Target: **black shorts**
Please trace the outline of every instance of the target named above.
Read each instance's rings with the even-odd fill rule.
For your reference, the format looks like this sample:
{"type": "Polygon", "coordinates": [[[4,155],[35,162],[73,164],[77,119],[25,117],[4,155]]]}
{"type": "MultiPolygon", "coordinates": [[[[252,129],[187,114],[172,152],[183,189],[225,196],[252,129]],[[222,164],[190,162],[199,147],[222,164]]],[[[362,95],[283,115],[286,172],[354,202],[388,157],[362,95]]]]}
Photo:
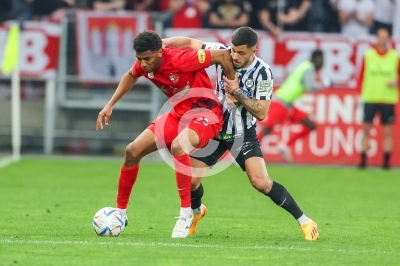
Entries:
{"type": "Polygon", "coordinates": [[[363,122],[368,122],[372,123],[374,118],[377,113],[380,113],[381,119],[382,124],[391,124],[395,122],[395,106],[392,104],[371,103],[370,103],[365,103],[364,106],[363,122]]]}
{"type": "Polygon", "coordinates": [[[229,150],[231,154],[242,169],[244,171],[246,171],[245,165],[245,161],[249,158],[254,157],[259,157],[263,158],[263,156],[259,142],[257,138],[255,129],[253,128],[245,132],[244,136],[237,136],[234,138],[215,138],[209,142],[206,147],[201,150],[197,151],[190,155],[192,157],[203,162],[207,165],[211,167],[216,164],[221,157],[229,150]]]}

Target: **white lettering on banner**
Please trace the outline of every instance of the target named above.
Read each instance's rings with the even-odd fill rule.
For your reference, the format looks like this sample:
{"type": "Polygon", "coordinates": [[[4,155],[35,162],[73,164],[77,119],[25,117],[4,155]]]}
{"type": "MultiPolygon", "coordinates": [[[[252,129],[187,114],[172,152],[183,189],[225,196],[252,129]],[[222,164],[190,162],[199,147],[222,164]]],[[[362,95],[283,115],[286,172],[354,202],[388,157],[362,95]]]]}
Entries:
{"type": "Polygon", "coordinates": [[[331,129],[333,131],[332,136],[332,155],[335,156],[339,156],[340,151],[343,150],[347,156],[351,156],[355,150],[354,141],[355,135],[354,128],[350,127],[346,128],[346,130],[342,132],[342,129],[335,127],[331,129]]]}
{"type": "Polygon", "coordinates": [[[318,139],[317,132],[313,132],[310,134],[309,141],[310,151],[315,155],[320,157],[327,156],[331,150],[331,142],[328,140],[330,140],[332,135],[330,130],[326,131],[325,131],[322,147],[318,147],[317,141],[318,139]]]}
{"type": "Polygon", "coordinates": [[[360,123],[361,119],[356,118],[362,110],[360,110],[361,106],[356,106],[356,100],[355,96],[351,95],[346,95],[342,97],[332,94],[327,95],[325,94],[305,94],[301,100],[295,103],[295,106],[300,109],[307,113],[311,114],[315,114],[315,119],[317,123],[326,123],[336,125],[340,119],[343,123],[348,124],[360,123]]]}
{"type": "MultiPolygon", "coordinates": [[[[301,101],[297,102],[296,105],[300,109],[316,116],[317,130],[312,132],[307,138],[297,140],[292,148],[292,152],[296,157],[313,156],[310,158],[330,158],[339,161],[345,161],[345,158],[354,158],[359,154],[361,147],[362,130],[361,125],[362,105],[359,105],[354,91],[350,93],[346,93],[342,90],[327,90],[316,94],[309,93],[304,95],[301,101]]],[[[287,141],[291,135],[301,130],[301,126],[296,124],[284,124],[275,126],[273,133],[265,137],[261,143],[264,155],[278,155],[277,144],[281,141],[287,141]]],[[[378,145],[377,140],[378,136],[377,132],[374,128],[371,132],[371,136],[368,153],[369,156],[376,156],[378,152],[378,145]]]]}
{"type": "MultiPolygon", "coordinates": [[[[22,77],[28,76],[30,77],[41,78],[53,76],[56,72],[59,47],[58,48],[60,37],[60,25],[46,22],[26,22],[24,25],[24,29],[20,34],[20,43],[19,66],[20,72],[22,77]]],[[[0,62],[3,57],[4,48],[8,32],[8,27],[12,24],[5,23],[0,25],[0,62]]]]}
{"type": "Polygon", "coordinates": [[[322,70],[322,76],[327,77],[337,82],[345,82],[351,79],[353,74],[354,69],[353,64],[350,59],[352,55],[353,50],[351,46],[347,43],[343,42],[322,42],[320,47],[324,52],[324,66],[322,70]]]}
{"type": "Polygon", "coordinates": [[[294,40],[290,40],[286,42],[286,48],[291,51],[296,51],[295,55],[289,62],[286,66],[286,68],[287,74],[292,71],[301,63],[306,60],[310,59],[311,52],[317,48],[317,45],[315,41],[294,40]]]}
{"type": "MultiPolygon", "coordinates": [[[[259,35],[258,48],[258,57],[262,59],[266,62],[272,67],[273,64],[276,51],[275,50],[275,41],[268,35],[261,35],[260,37],[259,35]]],[[[276,76],[283,76],[284,74],[283,66],[275,65],[274,66],[272,72],[273,70],[274,81],[276,76]]]]}
{"type": "Polygon", "coordinates": [[[318,110],[318,112],[316,112],[315,117],[317,123],[325,123],[325,119],[327,115],[327,99],[325,95],[317,95],[316,98],[317,98],[316,103],[316,110],[318,110]]]}
{"type": "MultiPolygon", "coordinates": [[[[335,85],[347,87],[355,87],[356,67],[360,65],[363,54],[373,41],[372,37],[355,40],[332,34],[317,34],[285,33],[279,39],[275,39],[265,32],[257,32],[259,38],[257,55],[271,66],[273,73],[276,85],[280,85],[287,76],[301,61],[309,59],[311,51],[317,48],[323,50],[325,57],[325,63],[321,72],[322,76],[329,78],[333,81],[335,85]]],[[[206,41],[213,41],[230,45],[232,30],[206,30],[202,29],[194,30],[192,29],[188,30],[168,29],[164,32],[166,37],[179,36],[186,36],[206,41]]],[[[211,79],[216,80],[215,71],[208,71],[211,79]]],[[[396,46],[400,53],[400,45],[396,46]]]]}
{"type": "MultiPolygon", "coordinates": [[[[309,150],[313,156],[320,157],[330,156],[337,157],[343,152],[344,152],[346,156],[352,156],[355,154],[360,152],[360,146],[362,135],[362,129],[356,130],[355,127],[351,126],[344,128],[337,126],[325,126],[322,130],[310,132],[308,146],[304,146],[304,140],[300,139],[295,142],[292,152],[297,155],[303,155],[305,152],[305,148],[309,150]]],[[[287,140],[289,135],[299,131],[298,125],[284,125],[279,131],[274,129],[274,133],[279,133],[269,135],[263,138],[262,143],[263,154],[272,154],[270,155],[278,154],[277,145],[281,140],[287,140]]],[[[375,156],[378,152],[377,148],[378,146],[376,138],[376,131],[374,128],[371,132],[371,136],[368,153],[369,156],[375,156]]]]}
{"type": "Polygon", "coordinates": [[[348,95],[344,96],[343,100],[339,98],[339,96],[334,95],[330,95],[329,100],[329,104],[328,123],[331,124],[337,124],[340,118],[345,124],[350,124],[354,123],[354,115],[355,104],[354,97],[350,95],[348,95]]]}
{"type": "Polygon", "coordinates": [[[45,49],[47,45],[47,38],[43,33],[39,32],[30,32],[28,31],[21,35],[20,64],[21,70],[25,71],[30,72],[44,71],[49,61],[49,59],[45,52],[45,49]]]}

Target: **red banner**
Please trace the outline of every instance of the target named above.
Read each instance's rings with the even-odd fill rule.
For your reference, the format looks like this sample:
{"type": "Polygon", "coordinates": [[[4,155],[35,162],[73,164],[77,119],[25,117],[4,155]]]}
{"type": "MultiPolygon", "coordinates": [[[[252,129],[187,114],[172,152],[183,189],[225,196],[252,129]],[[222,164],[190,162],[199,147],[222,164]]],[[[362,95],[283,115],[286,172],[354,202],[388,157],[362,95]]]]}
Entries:
{"type": "MultiPolygon", "coordinates": [[[[316,130],[304,139],[298,140],[292,148],[292,155],[295,163],[326,164],[344,164],[353,165],[359,163],[359,154],[361,146],[362,131],[361,127],[362,115],[362,106],[358,104],[354,89],[356,75],[365,50],[371,46],[373,38],[353,40],[340,35],[330,34],[300,34],[286,33],[277,39],[264,32],[258,32],[259,41],[257,55],[271,66],[274,78],[274,84],[278,86],[301,61],[309,59],[312,49],[322,49],[324,53],[325,63],[321,72],[321,76],[330,78],[336,86],[344,89],[329,89],[313,94],[308,94],[296,105],[314,116],[318,126],[316,130]]],[[[264,138],[262,142],[262,148],[267,162],[284,162],[276,147],[277,143],[281,140],[287,140],[290,133],[299,129],[299,125],[277,125],[272,134],[264,138]]],[[[179,36],[185,36],[210,42],[219,42],[227,45],[231,43],[232,30],[185,29],[181,30],[173,29],[168,29],[165,34],[166,37],[179,36]]],[[[383,138],[381,126],[376,119],[374,128],[371,133],[370,148],[368,152],[368,164],[373,165],[381,165],[383,157],[382,150],[382,142],[383,138]]],[[[391,165],[400,166],[400,141],[395,138],[391,165]]],[[[215,68],[210,67],[207,71],[211,79],[216,80],[215,68]]],[[[400,123],[395,123],[393,133],[400,132],[400,123]]],[[[400,52],[400,42],[395,41],[392,45],[400,52]]],[[[400,114],[400,108],[397,104],[397,114],[400,114]]]]}
{"type": "MultiPolygon", "coordinates": [[[[273,72],[275,85],[280,85],[289,73],[300,63],[305,60],[309,59],[312,51],[317,48],[323,50],[325,57],[324,67],[321,71],[321,76],[329,78],[334,82],[335,86],[347,88],[355,86],[355,76],[358,71],[357,67],[359,66],[364,52],[368,48],[374,40],[373,38],[361,39],[354,40],[335,34],[313,34],[285,33],[278,40],[265,32],[258,32],[259,39],[257,49],[257,55],[271,66],[273,72]]],[[[231,40],[232,30],[194,29],[167,29],[165,33],[165,37],[180,36],[184,36],[211,42],[219,42],[230,46],[231,40]]],[[[208,75],[215,81],[216,75],[213,68],[209,68],[208,75]]],[[[400,52],[400,42],[395,42],[394,45],[400,52]]]]}
{"type": "MultiPolygon", "coordinates": [[[[22,77],[44,78],[55,75],[57,67],[59,50],[60,36],[60,26],[56,24],[45,22],[25,22],[24,28],[21,32],[20,41],[19,66],[22,77]]],[[[0,62],[2,61],[8,30],[8,24],[0,24],[0,62]]]]}
{"type": "MultiPolygon", "coordinates": [[[[334,164],[353,165],[358,163],[360,159],[359,155],[361,146],[362,130],[361,126],[362,116],[362,105],[358,103],[354,89],[327,89],[314,94],[308,94],[298,103],[298,107],[312,115],[317,124],[317,129],[305,138],[297,141],[292,148],[292,155],[295,163],[326,164],[334,164]]],[[[277,143],[281,140],[287,140],[291,132],[298,130],[298,125],[284,124],[276,127],[271,135],[264,137],[261,144],[264,155],[267,162],[282,162],[283,160],[276,147],[277,143]]],[[[370,147],[368,153],[368,163],[371,165],[381,165],[383,158],[382,143],[383,139],[382,128],[377,116],[374,122],[374,127],[371,132],[370,147]]],[[[391,161],[393,166],[400,166],[400,142],[398,138],[394,137],[393,155],[391,161]]],[[[400,132],[400,123],[395,123],[393,133],[400,132]]],[[[396,113],[400,115],[400,106],[398,103],[396,113]]]]}
{"type": "Polygon", "coordinates": [[[76,11],[76,19],[77,47],[78,53],[78,75],[80,80],[84,82],[118,82],[122,77],[132,66],[135,60],[135,54],[132,47],[132,41],[137,34],[149,28],[149,24],[150,14],[142,12],[107,12],[85,11],[76,11]]]}

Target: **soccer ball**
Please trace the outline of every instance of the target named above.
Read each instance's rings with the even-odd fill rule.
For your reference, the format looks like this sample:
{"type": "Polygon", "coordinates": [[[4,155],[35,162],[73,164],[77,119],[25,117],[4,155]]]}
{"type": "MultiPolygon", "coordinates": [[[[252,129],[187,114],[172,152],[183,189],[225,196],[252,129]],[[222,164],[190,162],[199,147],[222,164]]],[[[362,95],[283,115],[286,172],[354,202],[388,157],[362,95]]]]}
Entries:
{"type": "Polygon", "coordinates": [[[106,207],[101,209],[94,215],[93,222],[93,226],[95,231],[97,235],[102,236],[112,236],[116,237],[121,234],[125,227],[125,221],[124,221],[121,213],[118,209],[111,207],[106,207]]]}

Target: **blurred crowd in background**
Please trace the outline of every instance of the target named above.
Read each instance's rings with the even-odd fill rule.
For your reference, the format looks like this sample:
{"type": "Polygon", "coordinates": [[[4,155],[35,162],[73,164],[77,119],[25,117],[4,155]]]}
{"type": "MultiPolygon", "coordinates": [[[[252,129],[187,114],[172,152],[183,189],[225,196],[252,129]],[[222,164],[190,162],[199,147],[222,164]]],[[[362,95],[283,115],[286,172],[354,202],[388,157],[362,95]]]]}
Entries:
{"type": "Polygon", "coordinates": [[[342,33],[346,36],[356,38],[375,33],[377,28],[384,27],[396,36],[400,36],[400,32],[397,28],[394,14],[396,9],[400,9],[400,0],[0,0],[0,22],[12,19],[29,20],[45,20],[56,21],[62,19],[64,8],[80,8],[92,10],[128,10],[153,12],[159,14],[163,21],[165,27],[180,28],[235,28],[246,25],[261,30],[266,30],[276,37],[285,31],[332,33],[342,33]]]}

